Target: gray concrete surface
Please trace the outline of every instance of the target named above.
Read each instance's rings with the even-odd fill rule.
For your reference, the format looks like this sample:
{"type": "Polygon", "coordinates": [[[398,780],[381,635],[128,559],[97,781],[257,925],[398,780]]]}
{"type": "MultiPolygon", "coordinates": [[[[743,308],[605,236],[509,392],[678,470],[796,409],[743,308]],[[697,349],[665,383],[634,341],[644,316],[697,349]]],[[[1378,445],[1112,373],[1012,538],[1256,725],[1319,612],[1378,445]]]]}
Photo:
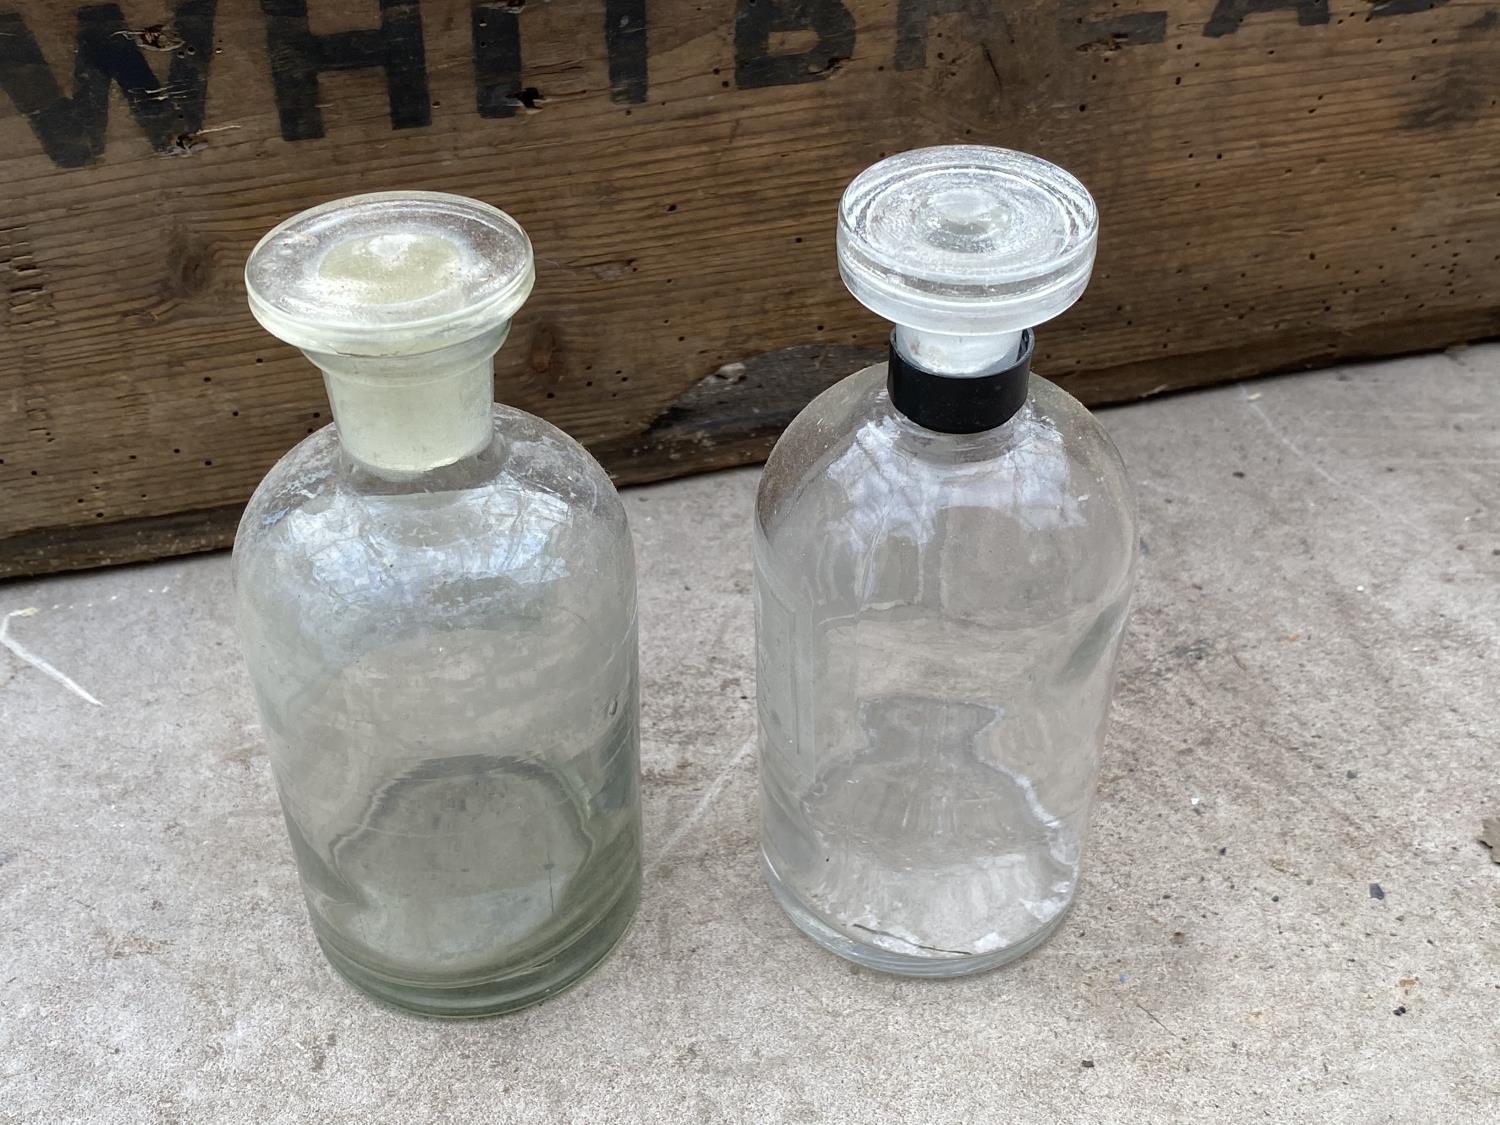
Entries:
{"type": "Polygon", "coordinates": [[[761,885],[755,853],[752,648],[747,519],[757,474],[730,472],[626,493],[641,559],[648,884],[638,921],[615,957],[576,990],[517,1016],[463,1025],[422,1021],[371,1004],[331,973],[310,936],[231,627],[226,556],[0,586],[0,610],[12,641],[98,699],[97,707],[9,649],[0,649],[0,1121],[59,1121],[976,1122],[1494,1122],[1500,1118],[1500,869],[1476,840],[1482,815],[1500,812],[1500,345],[1229,387],[1104,412],[1138,483],[1147,554],[1114,713],[1083,898],[1060,937],[1020,964],[962,982],[911,982],[858,971],[796,934],[761,885]]]}

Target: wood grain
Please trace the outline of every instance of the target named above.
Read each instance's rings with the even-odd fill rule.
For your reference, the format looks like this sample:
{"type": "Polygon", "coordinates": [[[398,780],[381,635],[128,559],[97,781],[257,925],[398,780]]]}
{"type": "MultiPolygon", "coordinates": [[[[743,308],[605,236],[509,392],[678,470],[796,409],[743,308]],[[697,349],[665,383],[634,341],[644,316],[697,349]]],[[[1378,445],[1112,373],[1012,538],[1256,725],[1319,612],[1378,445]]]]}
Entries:
{"type": "MultiPolygon", "coordinates": [[[[66,167],[38,139],[39,109],[18,107],[15,89],[36,91],[39,69],[0,45],[11,79],[0,105],[0,577],[149,557],[228,543],[235,510],[285,449],[329,420],[322,385],[305,360],[261,331],[245,310],[243,257],[267,227],[308,204],[352,192],[403,187],[461,192],[500,204],[526,226],[538,251],[538,286],[497,363],[497,397],[553,420],[592,447],[623,483],[757,460],[810,395],[876,355],[887,330],[843,292],[833,259],[833,219],[846,181],[882,154],[922,144],[978,141],[1035,151],[1075,171],[1097,196],[1105,223],[1094,281],[1082,303],[1042,333],[1037,368],[1095,404],[1340,359],[1438,346],[1500,332],[1500,16],[1492,3],[1339,0],[978,3],[961,0],[767,0],[771,31],[757,54],[752,0],[608,0],[568,3],[387,3],[387,18],[419,21],[428,121],[393,128],[393,98],[380,68],[323,71],[313,104],[324,135],[287,141],[271,78],[290,56],[266,36],[283,3],[207,2],[212,28],[191,57],[177,40],[202,25],[205,6],[122,3],[123,36],[163,83],[136,108],[114,82],[96,152],[77,129],[66,167]],[[511,30],[521,46],[517,81],[506,70],[511,30]],[[201,108],[192,99],[192,75],[207,74],[201,108]]],[[[77,6],[29,0],[13,8],[60,90],[74,90],[77,6]]],[[[374,1],[358,5],[313,4],[307,33],[321,36],[379,24],[374,1]]]]}

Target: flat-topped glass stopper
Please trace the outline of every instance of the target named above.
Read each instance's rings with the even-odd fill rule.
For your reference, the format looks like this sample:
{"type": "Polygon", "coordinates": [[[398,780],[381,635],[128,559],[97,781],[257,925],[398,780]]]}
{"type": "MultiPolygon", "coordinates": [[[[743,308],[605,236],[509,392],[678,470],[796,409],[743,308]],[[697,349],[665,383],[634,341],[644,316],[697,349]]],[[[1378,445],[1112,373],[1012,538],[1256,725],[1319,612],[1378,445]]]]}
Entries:
{"type": "Polygon", "coordinates": [[[251,311],[268,331],[301,349],[350,355],[389,356],[431,351],[471,339],[507,322],[530,294],[534,281],[533,249],[517,221],[498,209],[470,198],[434,192],[380,192],[341,199],[301,212],[272,229],[251,252],[245,271],[251,311]]]}
{"type": "Polygon", "coordinates": [[[929,332],[973,336],[1016,332],[1052,319],[1076,301],[1088,282],[1095,254],[1099,217],[1092,197],[1076,178],[1048,161],[1023,153],[992,147],[961,145],[914,149],[880,161],[856,177],[842,197],[837,237],[840,271],[851,293],[871,310],[898,325],[929,332]]]}

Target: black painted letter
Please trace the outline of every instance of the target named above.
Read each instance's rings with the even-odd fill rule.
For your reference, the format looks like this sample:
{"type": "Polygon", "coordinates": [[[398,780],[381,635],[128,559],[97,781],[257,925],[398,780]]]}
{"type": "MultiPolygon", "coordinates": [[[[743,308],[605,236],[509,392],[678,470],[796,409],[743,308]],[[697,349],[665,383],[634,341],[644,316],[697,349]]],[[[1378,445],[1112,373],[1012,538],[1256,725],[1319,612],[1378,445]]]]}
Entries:
{"type": "Polygon", "coordinates": [[[62,167],[81,167],[97,161],[105,149],[110,83],[118,83],[132,115],[157,151],[172,151],[178,138],[202,128],[206,86],[211,58],[215,0],[179,0],[168,28],[130,31],[117,4],[96,4],[79,9],[71,97],[63,94],[29,29],[18,14],[0,11],[0,84],[29,124],[50,160],[62,167]],[[154,45],[177,42],[165,81],[158,77],[139,50],[148,33],[158,37],[154,45]]]}
{"type": "Polygon", "coordinates": [[[381,26],[314,36],[309,30],[306,0],[260,0],[266,19],[267,43],[283,139],[290,141],[319,138],[324,135],[322,116],[318,107],[319,75],[322,71],[379,67],[385,71],[391,124],[396,129],[430,124],[430,106],[425,65],[422,23],[418,0],[380,0],[381,26]]]}
{"type": "Polygon", "coordinates": [[[1447,4],[1450,0],[1373,0],[1369,14],[1371,18],[1386,18],[1430,10],[1447,4]]]}
{"type": "Polygon", "coordinates": [[[976,18],[983,16],[989,6],[984,0],[899,0],[896,23],[896,43],[894,63],[897,70],[919,69],[925,66],[928,36],[928,22],[932,16],[964,13],[976,18]]]}
{"type": "Polygon", "coordinates": [[[515,9],[509,3],[480,1],[471,6],[471,26],[475,75],[476,109],[483,118],[512,117],[522,103],[521,65],[522,61],[519,26],[515,9]]]}
{"type": "Polygon", "coordinates": [[[646,0],[605,0],[605,40],[608,59],[612,101],[622,103],[641,103],[647,99],[648,76],[646,0]]]}
{"type": "Polygon", "coordinates": [[[1298,23],[1305,26],[1325,24],[1329,22],[1328,0],[1219,0],[1203,31],[1205,37],[1217,38],[1233,34],[1238,31],[1244,19],[1251,14],[1293,8],[1297,14],[1298,23]]]}
{"type": "Polygon", "coordinates": [[[1164,42],[1167,23],[1167,11],[1148,11],[1098,19],[1089,19],[1092,0],[1064,0],[1060,13],[1059,20],[1062,36],[1075,47],[1096,46],[1112,49],[1164,42]]]}
{"type": "Polygon", "coordinates": [[[738,88],[752,88],[796,84],[825,78],[837,62],[852,57],[856,32],[852,16],[839,0],[737,0],[735,23],[735,78],[738,88]],[[816,35],[817,42],[806,50],[783,54],[770,54],[772,34],[810,31],[816,35]]]}

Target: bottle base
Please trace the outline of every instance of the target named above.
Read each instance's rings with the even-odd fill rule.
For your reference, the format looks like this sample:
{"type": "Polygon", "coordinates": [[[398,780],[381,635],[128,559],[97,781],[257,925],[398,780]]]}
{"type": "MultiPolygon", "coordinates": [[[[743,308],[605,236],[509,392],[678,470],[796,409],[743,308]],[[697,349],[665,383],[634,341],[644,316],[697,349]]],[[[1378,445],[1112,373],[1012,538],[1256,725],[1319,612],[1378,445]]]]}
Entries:
{"type": "Polygon", "coordinates": [[[834,928],[812,911],[780,880],[768,859],[762,854],[762,869],[773,896],[797,928],[825,949],[864,968],[900,976],[937,979],[952,978],[985,972],[1019,959],[1043,944],[1060,928],[1071,912],[1072,902],[1035,932],[1015,944],[983,954],[923,957],[893,952],[853,939],[834,928]]]}
{"type": "Polygon", "coordinates": [[[509,1013],[543,1001],[580,982],[604,961],[629,929],[640,899],[639,875],[604,915],[571,943],[550,956],[519,966],[498,967],[492,974],[453,980],[399,978],[353,958],[322,932],[314,916],[314,930],[323,953],[334,969],[352,985],[379,1001],[422,1016],[452,1019],[477,1018],[509,1013]]]}

